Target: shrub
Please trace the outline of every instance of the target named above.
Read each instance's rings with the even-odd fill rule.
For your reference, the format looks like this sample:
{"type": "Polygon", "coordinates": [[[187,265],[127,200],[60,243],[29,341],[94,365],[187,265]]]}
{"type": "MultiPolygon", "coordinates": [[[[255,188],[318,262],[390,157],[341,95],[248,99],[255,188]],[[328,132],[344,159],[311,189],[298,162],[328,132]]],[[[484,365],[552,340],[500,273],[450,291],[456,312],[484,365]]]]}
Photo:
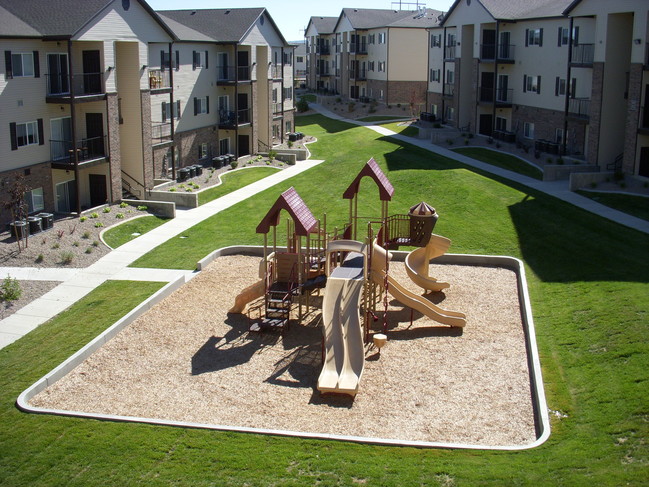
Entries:
{"type": "Polygon", "coordinates": [[[546,160],[546,162],[549,164],[553,164],[554,161],[553,158],[549,157],[546,160]]]}
{"type": "Polygon", "coordinates": [[[340,103],[342,102],[342,98],[340,97],[338,97],[335,99],[336,103],[340,103]]]}
{"type": "Polygon", "coordinates": [[[85,239],[89,239],[90,237],[90,232],[87,231],[83,233],[82,238],[85,239]]]}
{"type": "Polygon", "coordinates": [[[293,147],[294,143],[293,141],[289,140],[287,143],[288,147],[291,148],[293,147]]]}
{"type": "Polygon", "coordinates": [[[495,147],[497,148],[501,148],[502,146],[500,142],[496,142],[495,147]]]}
{"type": "Polygon", "coordinates": [[[468,145],[469,144],[469,140],[467,137],[464,142],[465,142],[465,145],[468,145]]]}
{"type": "Polygon", "coordinates": [[[0,300],[5,301],[13,301],[17,300],[21,297],[22,293],[22,289],[17,279],[7,276],[2,282],[0,286],[0,300]]]}
{"type": "Polygon", "coordinates": [[[141,206],[137,206],[137,210],[142,211],[147,211],[148,209],[148,207],[143,205],[139,205],[141,206]]]}
{"type": "Polygon", "coordinates": [[[434,123],[433,127],[436,128],[440,128],[443,126],[439,123],[434,123]]]}
{"type": "Polygon", "coordinates": [[[121,208],[125,208],[129,205],[127,203],[123,202],[121,202],[119,206],[121,208]]]}
{"type": "Polygon", "coordinates": [[[56,243],[52,245],[52,249],[56,249],[55,250],[59,248],[60,248],[60,244],[58,243],[56,243]]]}
{"type": "Polygon", "coordinates": [[[595,188],[597,187],[597,183],[595,182],[591,182],[590,185],[590,187],[594,189],[595,188]]]}
{"type": "Polygon", "coordinates": [[[448,145],[452,145],[453,141],[452,139],[448,138],[447,137],[446,142],[448,145]]]}
{"type": "Polygon", "coordinates": [[[96,227],[94,228],[99,228],[104,227],[104,224],[101,222],[96,222],[94,226],[96,227]]]}
{"type": "Polygon", "coordinates": [[[235,160],[235,161],[230,162],[231,169],[233,169],[237,168],[238,165],[238,161],[235,160]]]}
{"type": "Polygon", "coordinates": [[[87,219],[87,217],[85,216],[81,216],[80,218],[80,222],[85,222],[87,219]]]}
{"type": "Polygon", "coordinates": [[[88,247],[85,251],[86,254],[88,254],[92,253],[93,249],[92,247],[88,247]]]}
{"type": "Polygon", "coordinates": [[[77,241],[73,242],[72,244],[74,247],[78,247],[79,246],[79,242],[77,241]]]}
{"type": "Polygon", "coordinates": [[[103,213],[110,213],[111,209],[110,207],[106,207],[103,209],[103,213]]]}
{"type": "Polygon", "coordinates": [[[350,101],[348,104],[348,112],[353,112],[355,110],[356,104],[355,102],[350,101]]]}
{"type": "Polygon", "coordinates": [[[43,262],[44,259],[44,255],[43,254],[39,254],[35,260],[36,263],[40,263],[43,262]]]}
{"type": "Polygon", "coordinates": [[[126,216],[122,213],[116,213],[115,217],[118,219],[122,219],[126,216]]]}
{"type": "Polygon", "coordinates": [[[97,247],[99,246],[99,242],[95,240],[96,241],[93,241],[92,245],[93,247],[97,247]]]}
{"type": "Polygon", "coordinates": [[[309,110],[309,104],[307,100],[303,96],[296,102],[295,106],[298,112],[301,113],[305,112],[309,110]]]}
{"type": "Polygon", "coordinates": [[[74,258],[74,254],[71,252],[67,251],[61,253],[61,263],[65,265],[67,265],[71,263],[72,262],[74,258]]]}
{"type": "Polygon", "coordinates": [[[277,152],[275,150],[271,150],[268,152],[268,156],[271,161],[272,161],[276,158],[277,154],[277,152]]]}
{"type": "Polygon", "coordinates": [[[90,218],[91,218],[95,219],[99,217],[99,214],[97,212],[93,212],[92,214],[91,212],[90,218]]]}
{"type": "Polygon", "coordinates": [[[493,144],[494,140],[492,137],[490,137],[487,139],[487,143],[489,144],[493,144]]]}
{"type": "Polygon", "coordinates": [[[178,190],[174,187],[173,187],[169,189],[170,192],[174,192],[178,190]]]}

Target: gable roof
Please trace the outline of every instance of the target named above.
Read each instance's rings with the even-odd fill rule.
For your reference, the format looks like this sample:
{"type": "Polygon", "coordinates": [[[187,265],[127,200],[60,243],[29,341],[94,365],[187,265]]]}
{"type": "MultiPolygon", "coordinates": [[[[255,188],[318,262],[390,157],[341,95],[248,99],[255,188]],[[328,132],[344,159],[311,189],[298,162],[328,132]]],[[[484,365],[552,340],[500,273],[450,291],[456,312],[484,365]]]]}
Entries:
{"type": "MultiPolygon", "coordinates": [[[[23,24],[29,26],[21,36],[30,37],[37,35],[41,37],[54,37],[67,38],[72,37],[88,24],[115,0],[0,0],[0,12],[3,18],[0,22],[0,36],[20,35],[15,33],[20,26],[6,25],[12,20],[5,18],[3,10],[23,24]]],[[[169,35],[174,36],[170,30],[144,0],[133,0],[138,2],[169,35]]]]}
{"type": "Polygon", "coordinates": [[[318,222],[313,215],[306,204],[301,198],[293,186],[281,194],[269,211],[256,228],[256,233],[268,233],[271,226],[277,226],[279,223],[281,210],[285,210],[289,213],[295,224],[295,233],[301,236],[305,236],[315,231],[318,222]]]}
{"type": "Polygon", "coordinates": [[[372,157],[364,166],[350,185],[343,194],[343,199],[353,199],[356,194],[358,194],[360,182],[364,176],[368,176],[375,181],[378,187],[380,199],[382,201],[390,201],[392,196],[394,193],[394,188],[383,171],[382,171],[374,159],[372,157]]]}
{"type": "Polygon", "coordinates": [[[168,21],[170,27],[180,40],[190,41],[197,40],[205,40],[222,43],[237,43],[242,41],[260,17],[265,16],[277,32],[285,47],[289,45],[265,8],[232,8],[230,9],[194,9],[157,11],[164,21],[168,21]]]}
{"type": "MultiPolygon", "coordinates": [[[[562,17],[565,9],[573,0],[474,0],[480,3],[491,16],[496,20],[518,20],[548,17],[562,17]]],[[[444,19],[447,19],[448,17],[462,0],[456,0],[450,8],[444,19]]],[[[446,22],[443,19],[442,24],[446,22]]]]}
{"type": "Polygon", "coordinates": [[[308,31],[310,25],[312,25],[316,28],[318,35],[332,34],[334,32],[336,25],[338,21],[338,17],[326,17],[312,16],[309,21],[305,30],[305,32],[308,31]]]}
{"type": "Polygon", "coordinates": [[[421,11],[410,11],[383,9],[366,9],[344,8],[341,13],[336,24],[336,29],[344,17],[346,17],[354,29],[364,30],[368,29],[384,27],[403,27],[430,28],[439,25],[438,19],[442,12],[434,9],[425,9],[421,11]]]}

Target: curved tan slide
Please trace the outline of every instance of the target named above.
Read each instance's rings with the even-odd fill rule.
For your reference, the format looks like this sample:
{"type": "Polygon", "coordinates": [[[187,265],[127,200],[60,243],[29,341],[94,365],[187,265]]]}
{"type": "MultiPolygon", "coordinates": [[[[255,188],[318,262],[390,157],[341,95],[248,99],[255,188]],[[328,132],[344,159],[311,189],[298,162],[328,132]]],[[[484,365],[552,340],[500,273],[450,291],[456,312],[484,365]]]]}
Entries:
{"type": "MultiPolygon", "coordinates": [[[[455,327],[464,327],[466,323],[466,316],[460,312],[445,310],[437,306],[424,297],[415,294],[409,291],[397,281],[388,275],[388,292],[401,303],[414,309],[420,312],[426,316],[440,323],[455,327]]],[[[372,261],[371,278],[375,284],[382,286],[384,282],[386,265],[386,250],[375,243],[374,248],[372,261]]],[[[388,252],[388,260],[390,255],[388,252]]]]}
{"type": "MultiPolygon", "coordinates": [[[[354,396],[357,392],[364,367],[364,353],[363,334],[359,310],[363,287],[363,268],[351,267],[338,267],[332,272],[327,281],[322,308],[324,338],[325,342],[325,358],[317,386],[321,393],[342,393],[354,396]]],[[[363,251],[363,244],[355,241],[334,241],[328,247],[328,251],[363,251]]]]}
{"type": "Polygon", "coordinates": [[[433,291],[440,291],[450,287],[450,284],[446,282],[441,282],[434,278],[429,276],[429,264],[431,260],[444,254],[450,246],[451,240],[438,235],[432,234],[426,247],[417,248],[411,252],[406,256],[405,265],[408,275],[413,282],[420,287],[426,290],[433,291]]]}

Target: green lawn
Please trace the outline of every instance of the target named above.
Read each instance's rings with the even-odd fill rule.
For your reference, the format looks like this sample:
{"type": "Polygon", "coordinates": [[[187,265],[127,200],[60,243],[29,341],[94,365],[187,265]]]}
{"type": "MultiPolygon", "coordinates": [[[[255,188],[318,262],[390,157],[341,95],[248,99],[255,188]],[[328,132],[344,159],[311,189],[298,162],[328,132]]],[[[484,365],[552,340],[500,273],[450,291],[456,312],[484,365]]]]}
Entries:
{"type": "Polygon", "coordinates": [[[641,219],[649,221],[649,198],[641,196],[590,191],[576,191],[581,195],[589,198],[609,207],[629,214],[641,219]]]}
{"type": "Polygon", "coordinates": [[[455,148],[454,151],[483,162],[527,176],[537,179],[542,180],[543,174],[541,170],[529,164],[514,156],[489,149],[477,148],[455,148]]]}
{"type": "MultiPolygon", "coordinates": [[[[649,472],[649,432],[647,306],[649,291],[649,237],[568,205],[556,199],[508,183],[426,151],[358,127],[314,115],[297,118],[300,130],[319,139],[310,146],[314,157],[327,159],[323,164],[232,207],[187,232],[189,239],[175,239],[144,258],[157,265],[193,269],[196,261],[220,246],[239,243],[260,244],[263,238],[254,232],[257,224],[281,191],[293,185],[318,218],[326,211],[329,230],[344,223],[349,205],[340,195],[367,159],[375,157],[396,189],[389,211],[395,214],[424,199],[441,213],[435,231],[454,240],[450,252],[513,255],[525,261],[547,398],[552,414],[552,433],[547,443],[535,449],[516,452],[433,450],[388,447],[96,421],[20,413],[14,406],[16,395],[115,320],[129,306],[141,284],[112,290],[107,312],[92,293],[85,309],[63,323],[42,327],[0,352],[0,484],[9,486],[34,485],[252,485],[256,486],[367,485],[393,486],[418,485],[569,485],[646,485],[649,472]]],[[[377,191],[369,180],[362,180],[358,214],[379,215],[377,191]]],[[[390,411],[377,411],[377,420],[390,421],[390,411]]]]}
{"type": "Polygon", "coordinates": [[[409,125],[400,125],[400,122],[390,122],[388,123],[382,123],[381,126],[400,134],[406,136],[413,137],[417,137],[419,133],[419,128],[415,126],[409,125]]]}
{"type": "Polygon", "coordinates": [[[199,193],[199,206],[204,204],[266,177],[279,170],[273,167],[259,167],[255,166],[230,173],[223,173],[222,177],[222,184],[211,188],[199,193]]]}
{"type": "Polygon", "coordinates": [[[136,238],[140,235],[144,234],[168,221],[168,219],[152,215],[148,215],[127,221],[122,224],[109,229],[103,234],[103,239],[107,245],[114,249],[136,238]]]}
{"type": "Polygon", "coordinates": [[[307,102],[317,102],[317,95],[313,94],[306,94],[304,95],[300,95],[299,99],[300,98],[304,98],[307,102]]]}
{"type": "Polygon", "coordinates": [[[391,120],[408,120],[411,118],[409,117],[397,117],[385,115],[380,115],[376,116],[369,116],[358,119],[359,121],[368,122],[380,121],[391,120]]]}

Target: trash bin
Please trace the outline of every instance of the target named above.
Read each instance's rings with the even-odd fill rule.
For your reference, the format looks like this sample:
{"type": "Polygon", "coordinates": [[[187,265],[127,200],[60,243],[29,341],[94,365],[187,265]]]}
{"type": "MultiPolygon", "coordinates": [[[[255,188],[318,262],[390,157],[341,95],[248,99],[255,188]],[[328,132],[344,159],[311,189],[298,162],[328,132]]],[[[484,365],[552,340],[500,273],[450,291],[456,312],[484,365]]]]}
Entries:
{"type": "Polygon", "coordinates": [[[196,172],[196,176],[201,176],[203,172],[203,168],[201,165],[197,164],[194,166],[196,172]]]}
{"type": "Polygon", "coordinates": [[[297,134],[293,133],[289,133],[288,136],[289,141],[293,141],[291,142],[297,141],[297,134]]]}
{"type": "Polygon", "coordinates": [[[33,234],[38,233],[42,230],[42,220],[40,217],[36,216],[28,216],[27,220],[29,227],[29,233],[33,235],[33,234]]]}
{"type": "Polygon", "coordinates": [[[53,214],[44,212],[36,215],[36,216],[41,218],[41,227],[43,231],[50,229],[53,227],[53,214]]]}
{"type": "Polygon", "coordinates": [[[181,181],[185,181],[189,178],[190,172],[188,168],[181,168],[178,172],[178,180],[181,181]]]}
{"type": "Polygon", "coordinates": [[[15,221],[10,224],[10,230],[12,236],[18,239],[22,239],[29,234],[29,227],[26,221],[15,221]]]}
{"type": "Polygon", "coordinates": [[[236,160],[236,156],[233,154],[229,153],[228,155],[227,153],[228,160],[224,162],[230,163],[236,160]]]}
{"type": "Polygon", "coordinates": [[[213,167],[217,169],[221,168],[223,166],[224,162],[224,157],[222,156],[218,156],[213,158],[213,167]]]}
{"type": "Polygon", "coordinates": [[[189,178],[194,178],[196,175],[196,171],[195,166],[191,165],[192,166],[188,166],[187,168],[189,172],[189,178]]]}

